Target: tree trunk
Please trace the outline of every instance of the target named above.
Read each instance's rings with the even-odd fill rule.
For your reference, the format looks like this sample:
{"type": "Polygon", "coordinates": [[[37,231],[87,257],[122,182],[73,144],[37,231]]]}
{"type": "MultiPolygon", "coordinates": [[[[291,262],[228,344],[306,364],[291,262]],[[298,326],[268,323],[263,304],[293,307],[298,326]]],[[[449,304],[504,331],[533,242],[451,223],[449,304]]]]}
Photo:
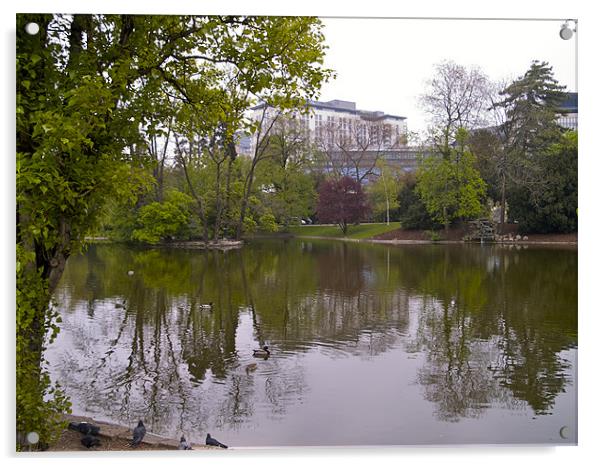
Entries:
{"type": "Polygon", "coordinates": [[[386,224],[389,225],[390,223],[390,218],[389,205],[389,201],[387,196],[386,201],[386,224]]]}
{"type": "Polygon", "coordinates": [[[199,218],[200,218],[203,224],[204,240],[207,244],[209,238],[208,227],[203,203],[201,197],[197,195],[188,173],[187,164],[184,156],[179,146],[178,140],[176,138],[176,146],[181,165],[182,165],[187,183],[191,193],[197,204],[199,218]]]}
{"type": "Polygon", "coordinates": [[[245,187],[241,206],[241,210],[236,230],[236,240],[240,240],[242,236],[242,230],[247,207],[248,207],[248,200],[250,196],[254,175],[254,170],[256,165],[255,160],[251,166],[250,171],[246,178],[245,183],[245,187]]]}
{"type": "Polygon", "coordinates": [[[505,215],[506,205],[506,176],[504,172],[502,175],[502,189],[500,205],[500,221],[501,229],[500,234],[503,234],[503,231],[504,225],[506,221],[505,215]]]}
{"type": "Polygon", "coordinates": [[[221,166],[223,159],[218,163],[216,165],[216,219],[214,227],[214,240],[217,241],[220,236],[221,222],[222,212],[221,191],[221,187],[220,183],[221,179],[221,166]]]}
{"type": "Polygon", "coordinates": [[[231,157],[228,162],[227,172],[226,177],[226,196],[224,209],[227,214],[229,219],[228,224],[231,228],[231,218],[229,214],[230,210],[230,204],[231,200],[230,193],[230,188],[231,176],[233,160],[231,157]]]}
{"type": "Polygon", "coordinates": [[[449,229],[449,222],[447,212],[447,207],[444,207],[443,210],[444,228],[444,229],[446,236],[446,240],[448,235],[449,229]]]}

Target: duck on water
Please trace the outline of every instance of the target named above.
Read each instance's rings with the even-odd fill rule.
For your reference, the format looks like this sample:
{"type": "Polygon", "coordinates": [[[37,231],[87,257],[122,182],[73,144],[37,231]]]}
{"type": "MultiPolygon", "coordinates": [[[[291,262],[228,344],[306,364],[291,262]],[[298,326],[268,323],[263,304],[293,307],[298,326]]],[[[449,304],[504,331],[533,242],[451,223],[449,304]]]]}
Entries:
{"type": "Polygon", "coordinates": [[[261,349],[254,349],[253,352],[253,356],[267,359],[270,355],[271,354],[268,347],[264,345],[261,349]]]}

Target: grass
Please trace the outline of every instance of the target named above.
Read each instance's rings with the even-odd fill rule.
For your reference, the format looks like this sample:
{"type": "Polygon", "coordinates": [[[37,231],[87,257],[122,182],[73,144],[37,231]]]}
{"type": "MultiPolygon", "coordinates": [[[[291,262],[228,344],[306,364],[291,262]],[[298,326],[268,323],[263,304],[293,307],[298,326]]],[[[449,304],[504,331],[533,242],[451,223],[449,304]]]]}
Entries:
{"type": "Polygon", "coordinates": [[[385,223],[370,223],[357,225],[349,225],[347,235],[343,235],[342,231],[338,225],[306,225],[290,227],[289,231],[296,236],[315,236],[339,238],[345,237],[355,239],[367,239],[391,231],[401,228],[399,222],[392,222],[388,225],[385,223]]]}

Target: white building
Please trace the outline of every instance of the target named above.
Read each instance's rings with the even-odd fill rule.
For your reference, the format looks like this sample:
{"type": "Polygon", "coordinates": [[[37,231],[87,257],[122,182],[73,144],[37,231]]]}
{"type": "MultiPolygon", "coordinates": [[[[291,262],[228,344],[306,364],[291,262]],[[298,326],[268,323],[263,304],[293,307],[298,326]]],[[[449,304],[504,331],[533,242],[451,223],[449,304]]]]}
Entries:
{"type": "MultiPolygon", "coordinates": [[[[309,101],[305,111],[296,111],[284,115],[277,109],[261,104],[252,108],[252,119],[261,123],[261,135],[269,131],[272,135],[286,132],[291,141],[304,142],[307,146],[311,145],[314,153],[321,154],[322,168],[327,171],[335,170],[340,174],[353,174],[358,177],[377,173],[375,166],[378,159],[382,160],[391,165],[410,170],[415,168],[419,154],[416,148],[407,147],[407,117],[387,114],[381,111],[369,111],[357,109],[355,102],[336,100],[325,102],[309,101]]],[[[248,146],[250,155],[254,153],[258,138],[255,133],[248,146]]],[[[320,167],[320,161],[314,160],[320,167]]]]}
{"type": "MultiPolygon", "coordinates": [[[[335,145],[374,150],[394,149],[406,145],[407,137],[407,128],[406,117],[386,114],[380,111],[357,110],[355,102],[336,100],[326,102],[308,101],[306,112],[297,111],[287,117],[296,121],[297,126],[309,136],[309,141],[319,146],[331,146],[335,145]]],[[[252,118],[259,122],[262,118],[268,122],[278,114],[278,110],[271,108],[266,108],[263,103],[252,108],[252,118]]],[[[264,130],[269,123],[263,123],[264,130]]]]}
{"type": "Polygon", "coordinates": [[[566,100],[560,105],[560,109],[564,112],[558,116],[557,121],[559,125],[565,128],[576,131],[578,130],[578,94],[574,92],[568,92],[566,100]]]}

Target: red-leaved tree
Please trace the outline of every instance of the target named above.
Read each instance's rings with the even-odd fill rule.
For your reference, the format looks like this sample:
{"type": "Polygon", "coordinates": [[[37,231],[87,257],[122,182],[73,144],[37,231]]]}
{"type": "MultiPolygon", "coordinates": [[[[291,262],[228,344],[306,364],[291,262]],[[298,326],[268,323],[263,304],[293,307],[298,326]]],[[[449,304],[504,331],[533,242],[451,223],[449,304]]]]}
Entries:
{"type": "Polygon", "coordinates": [[[319,196],[317,208],[317,216],[321,223],[335,223],[339,225],[345,235],[347,234],[348,225],[361,221],[369,212],[369,207],[361,183],[347,176],[337,180],[333,179],[325,180],[321,185],[319,189],[319,196]]]}

